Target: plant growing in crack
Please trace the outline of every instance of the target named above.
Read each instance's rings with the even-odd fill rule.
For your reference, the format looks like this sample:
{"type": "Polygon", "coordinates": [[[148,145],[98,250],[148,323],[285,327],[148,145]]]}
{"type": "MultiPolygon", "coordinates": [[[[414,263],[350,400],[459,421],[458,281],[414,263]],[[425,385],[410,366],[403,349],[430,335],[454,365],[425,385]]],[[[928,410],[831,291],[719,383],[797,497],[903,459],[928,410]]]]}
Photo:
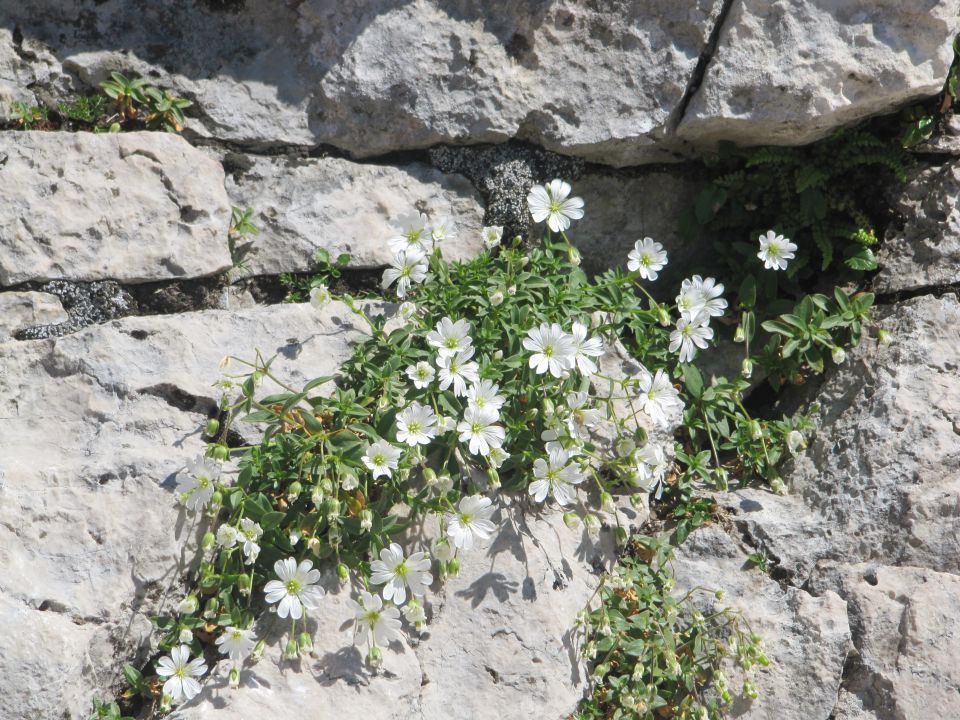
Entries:
{"type": "MultiPolygon", "coordinates": [[[[178,477],[178,496],[188,511],[210,518],[194,588],[173,614],[155,619],[162,658],[137,681],[158,712],[199,692],[200,656],[214,646],[229,660],[232,684],[263,649],[255,620],[270,607],[291,625],[283,655],[290,660],[312,649],[307,618],[324,607],[323,569],[331,569],[353,589],[356,632],[372,668],[380,667],[386,642],[401,630],[415,634],[425,626],[432,584],[459,572],[461,558],[494,538],[503,520],[505,498],[532,511],[557,506],[569,526],[595,536],[606,523],[621,544],[630,539],[617,518],[615,494],[642,506],[649,497],[672,508],[675,533],[658,539],[637,539],[629,546],[641,560],[618,565],[603,586],[600,619],[611,620],[611,605],[645,593],[652,612],[687,607],[692,596],[670,597],[665,547],[715,519],[716,507],[702,494],[727,486],[730,476],[766,478],[778,491],[776,468],[811,428],[806,418],[759,419],[749,414],[744,399],[750,383],[718,377],[709,382],[693,362],[710,346],[715,326],[729,311],[724,286],[711,277],[692,276],[682,283],[674,304],[656,300],[648,288],[669,260],[665,249],[651,238],[639,239],[626,265],[591,280],[579,268],[580,255],[566,233],[584,214],[583,203],[565,182],[533,187],[527,200],[533,219],[546,225],[541,246],[532,249],[518,237],[507,243],[485,228],[488,250],[470,262],[445,262],[438,242],[457,229],[419,214],[406,218],[389,242],[395,256],[380,285],[402,301],[394,313],[346,294],[335,299],[323,280],[312,281],[311,304],[321,311],[333,302],[367,332],[336,376],[321,376],[294,387],[273,370],[274,358],[229,359],[240,371],[220,379],[222,417],[208,426],[209,450],[178,477]],[[252,445],[228,448],[225,439],[237,421],[260,426],[263,439],[252,445]]],[[[615,624],[593,671],[598,683],[633,683],[629,696],[652,707],[717,708],[729,699],[717,672],[719,632],[741,632],[734,615],[721,610],[711,621],[653,618],[681,642],[659,649],[629,682],[611,660],[626,643],[651,639],[615,624]],[[705,657],[702,643],[715,643],[705,657]],[[642,683],[647,700],[635,695],[642,683]]],[[[841,341],[857,339],[867,309],[837,295],[838,309],[852,313],[841,341]]],[[[233,209],[232,241],[251,234],[252,210],[233,209]]],[[[756,638],[737,635],[744,666],[760,657],[756,638]]],[[[780,243],[775,273],[789,264],[789,243],[780,243]]],[[[346,266],[348,259],[326,257],[327,274],[346,266]]],[[[760,242],[758,255],[771,255],[771,244],[760,242]]]]}
{"type": "Polygon", "coordinates": [[[228,247],[233,265],[230,275],[237,276],[247,275],[251,270],[248,262],[249,256],[256,252],[253,238],[259,234],[259,230],[252,220],[255,211],[251,208],[244,209],[233,206],[232,210],[230,226],[228,230],[228,247]]]}

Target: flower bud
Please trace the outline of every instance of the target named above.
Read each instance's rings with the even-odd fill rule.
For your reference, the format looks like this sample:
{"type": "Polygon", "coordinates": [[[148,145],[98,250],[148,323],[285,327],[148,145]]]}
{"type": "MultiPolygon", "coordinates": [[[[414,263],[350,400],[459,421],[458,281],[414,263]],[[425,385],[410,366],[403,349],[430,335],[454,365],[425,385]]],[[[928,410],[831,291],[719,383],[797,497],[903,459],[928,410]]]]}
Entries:
{"type": "Polygon", "coordinates": [[[240,673],[239,668],[233,667],[230,671],[228,679],[228,684],[230,688],[235,689],[239,687],[240,673]]]}
{"type": "Polygon", "coordinates": [[[207,602],[202,616],[209,619],[215,618],[219,613],[220,604],[218,598],[210,598],[207,602]]]}
{"type": "Polygon", "coordinates": [[[341,486],[344,491],[351,492],[359,487],[359,481],[356,474],[350,470],[346,470],[341,474],[340,483],[341,481],[341,486]]]}
{"type": "Polygon", "coordinates": [[[753,369],[753,361],[749,358],[745,358],[742,363],[741,372],[742,376],[746,379],[750,379],[752,375],[753,369]]]}
{"type": "Polygon", "coordinates": [[[447,567],[448,573],[451,577],[457,576],[461,565],[459,558],[454,557],[447,563],[447,567]]]}
{"type": "Polygon", "coordinates": [[[343,563],[339,563],[337,566],[337,574],[339,579],[341,583],[346,583],[349,578],[349,569],[347,565],[343,563]]]}
{"type": "Polygon", "coordinates": [[[587,514],[584,519],[585,526],[590,537],[595,539],[598,537],[601,524],[599,519],[594,514],[587,514]]]}
{"type": "Polygon", "coordinates": [[[600,501],[601,511],[610,514],[615,514],[616,508],[612,496],[607,491],[602,491],[600,495],[600,501]]]}
{"type": "Polygon", "coordinates": [[[492,306],[496,307],[502,304],[504,300],[504,294],[501,290],[497,290],[489,294],[489,300],[492,306]]]}
{"type": "Polygon", "coordinates": [[[563,513],[563,521],[566,526],[571,530],[575,530],[579,527],[580,523],[580,518],[573,512],[568,512],[563,513]]]}
{"type": "Polygon", "coordinates": [[[399,306],[399,312],[402,318],[408,321],[416,315],[417,311],[417,307],[413,302],[405,301],[399,306]]]}
{"type": "Polygon", "coordinates": [[[311,537],[307,542],[307,547],[310,552],[314,555],[318,557],[320,556],[320,552],[322,545],[321,541],[316,537],[311,537]]]}
{"type": "Polygon", "coordinates": [[[763,431],[760,423],[755,419],[749,420],[748,426],[750,433],[751,438],[754,440],[760,440],[763,436],[763,431]]]}
{"type": "Polygon", "coordinates": [[[544,398],[543,404],[544,418],[548,419],[553,417],[555,414],[555,406],[550,398],[544,398]]]}
{"type": "Polygon", "coordinates": [[[198,600],[195,594],[190,594],[183,599],[179,604],[178,609],[178,613],[182,615],[191,615],[195,613],[199,606],[198,600]]]}
{"type": "Polygon", "coordinates": [[[642,493],[636,493],[630,495],[630,502],[632,507],[636,509],[640,509],[644,508],[646,495],[642,493]]]}
{"type": "Polygon", "coordinates": [[[299,496],[303,489],[302,485],[299,481],[295,481],[289,485],[287,492],[287,498],[290,503],[294,502],[299,496]]]}
{"type": "Polygon", "coordinates": [[[374,669],[379,669],[383,664],[383,657],[381,649],[375,645],[370,647],[367,656],[367,662],[370,667],[374,669]]]}
{"type": "Polygon", "coordinates": [[[494,468],[490,468],[487,472],[488,476],[488,480],[490,488],[496,490],[501,487],[501,483],[498,471],[494,468]]]}
{"type": "Polygon", "coordinates": [[[516,294],[517,290],[516,285],[512,285],[507,287],[507,295],[512,297],[516,294]]]}
{"type": "Polygon", "coordinates": [[[184,628],[180,630],[178,637],[178,641],[183,644],[190,644],[193,640],[193,632],[188,628],[184,628]]]}
{"type": "Polygon", "coordinates": [[[736,329],[734,338],[734,342],[741,343],[745,341],[745,330],[742,325],[738,325],[736,329]]]}
{"type": "Polygon", "coordinates": [[[202,539],[201,545],[203,549],[207,550],[213,547],[216,543],[216,537],[213,533],[208,531],[204,535],[202,539]]]}
{"type": "Polygon", "coordinates": [[[250,656],[250,662],[255,663],[259,661],[262,657],[264,650],[266,646],[266,641],[261,639],[262,640],[258,640],[253,649],[250,656]]]}
{"type": "Polygon", "coordinates": [[[798,450],[806,447],[806,444],[802,434],[798,430],[793,430],[788,433],[787,440],[787,445],[789,450],[792,454],[796,454],[798,450]]]}
{"type": "Polygon", "coordinates": [[[220,444],[216,444],[211,447],[209,452],[211,457],[220,462],[225,462],[229,457],[229,449],[226,445],[220,444]]]}
{"type": "Polygon", "coordinates": [[[725,592],[722,590],[717,590],[715,593],[715,598],[719,601],[723,601],[725,597],[725,592]]]}
{"type": "MultiPolygon", "coordinates": [[[[171,696],[166,693],[162,694],[160,706],[159,710],[161,714],[167,713],[171,710],[172,704],[172,696],[171,696]]],[[[111,127],[111,132],[115,132],[119,132],[119,123],[114,123],[111,127]],[[113,125],[117,126],[117,130],[115,131],[113,129],[113,125]]]]}
{"type": "Polygon", "coordinates": [[[781,478],[775,477],[769,481],[770,487],[773,492],[778,495],[782,496],[787,494],[787,490],[786,486],[781,478]]]}
{"type": "Polygon", "coordinates": [[[889,345],[892,341],[892,334],[888,330],[880,328],[878,332],[878,342],[882,345],[889,345]]]}
{"type": "Polygon", "coordinates": [[[292,660],[297,658],[299,654],[299,650],[297,641],[291,638],[286,644],[282,659],[292,660]]]}
{"type": "Polygon", "coordinates": [[[437,485],[437,476],[436,472],[432,469],[428,467],[423,470],[423,477],[426,484],[431,487],[437,485]]]}
{"type": "Polygon", "coordinates": [[[572,245],[568,246],[568,259],[570,263],[575,266],[580,266],[581,262],[581,255],[577,248],[572,245]]]}
{"type": "Polygon", "coordinates": [[[530,260],[529,256],[525,255],[526,256],[521,257],[520,261],[521,267],[525,267],[529,264],[530,260]]]}
{"type": "Polygon", "coordinates": [[[205,433],[208,437],[212,437],[216,436],[219,430],[220,426],[219,422],[216,418],[212,418],[208,420],[205,429],[205,433]]]}
{"type": "Polygon", "coordinates": [[[667,309],[662,306],[658,306],[658,320],[660,325],[664,327],[668,327],[673,324],[669,313],[667,309]]]}
{"type": "Polygon", "coordinates": [[[501,350],[496,350],[493,355],[493,359],[498,361],[503,359],[503,351],[501,350]]]}
{"type": "Polygon", "coordinates": [[[311,635],[305,631],[300,633],[298,640],[298,644],[300,651],[310,653],[313,649],[313,644],[311,635]]]}
{"type": "Polygon", "coordinates": [[[448,562],[454,558],[455,554],[455,550],[454,549],[446,538],[442,538],[433,543],[432,554],[439,562],[448,562]]]}
{"type": "Polygon", "coordinates": [[[250,575],[246,573],[241,573],[237,579],[237,585],[239,590],[242,595],[249,595],[252,588],[252,579],[250,575]]]}
{"type": "Polygon", "coordinates": [[[837,346],[832,349],[831,353],[834,363],[838,364],[842,364],[846,358],[846,354],[842,347],[837,346]]]}
{"type": "Polygon", "coordinates": [[[728,482],[729,474],[725,468],[717,468],[715,471],[715,476],[716,484],[719,490],[724,491],[728,490],[728,482]]]}
{"type": "Polygon", "coordinates": [[[373,514],[371,510],[365,508],[360,514],[360,526],[362,530],[368,532],[372,529],[373,519],[373,514]]]}
{"type": "Polygon", "coordinates": [[[621,526],[616,527],[614,532],[616,543],[619,545],[625,545],[628,539],[628,533],[626,529],[621,526]]]}
{"type": "Polygon", "coordinates": [[[289,534],[288,539],[291,546],[297,545],[300,540],[302,536],[300,530],[294,528],[289,534]]]}

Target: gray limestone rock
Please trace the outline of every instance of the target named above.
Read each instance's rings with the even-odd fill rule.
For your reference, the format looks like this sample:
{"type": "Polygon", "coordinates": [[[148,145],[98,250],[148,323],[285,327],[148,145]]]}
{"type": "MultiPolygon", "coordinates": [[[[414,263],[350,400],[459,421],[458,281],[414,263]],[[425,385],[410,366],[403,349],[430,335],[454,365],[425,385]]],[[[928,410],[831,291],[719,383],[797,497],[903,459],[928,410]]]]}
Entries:
{"type": "Polygon", "coordinates": [[[874,290],[883,293],[906,291],[960,282],[960,206],[957,201],[960,194],[960,161],[950,158],[942,164],[931,165],[924,163],[912,171],[907,186],[895,186],[891,192],[891,205],[897,219],[888,229],[878,255],[878,260],[881,266],[873,282],[874,290]]]}
{"type": "Polygon", "coordinates": [[[452,219],[454,235],[439,246],[448,261],[468,259],[482,251],[483,211],[479,196],[467,180],[459,175],[446,175],[426,165],[414,163],[398,167],[354,162],[331,157],[317,158],[250,157],[243,170],[227,177],[227,190],[234,205],[255,209],[253,221],[259,228],[248,263],[251,275],[306,271],[315,266],[314,251],[325,248],[333,259],[345,251],[353,256],[349,267],[372,268],[387,266],[393,258],[387,241],[400,231],[399,220],[409,214],[424,210],[432,220],[452,219]]]}
{"type": "Polygon", "coordinates": [[[204,276],[221,272],[232,266],[226,242],[231,211],[223,184],[223,169],[177,136],[159,132],[110,134],[104,133],[0,132],[0,182],[4,187],[0,215],[0,286],[40,280],[114,280],[131,282],[204,276]]]}

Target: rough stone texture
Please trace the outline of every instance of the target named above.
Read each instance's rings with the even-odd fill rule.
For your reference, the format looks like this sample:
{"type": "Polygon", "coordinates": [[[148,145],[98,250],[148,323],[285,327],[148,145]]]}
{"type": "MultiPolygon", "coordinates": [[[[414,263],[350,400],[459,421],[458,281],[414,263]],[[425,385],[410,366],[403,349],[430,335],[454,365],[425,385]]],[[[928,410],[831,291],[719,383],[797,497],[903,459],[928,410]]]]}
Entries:
{"type": "Polygon", "coordinates": [[[0,156],[6,157],[0,168],[4,202],[0,206],[0,285],[53,279],[86,280],[112,279],[131,282],[210,275],[227,269],[232,265],[225,241],[231,211],[223,185],[223,170],[176,135],[157,133],[96,134],[88,133],[0,132],[0,156]]]}
{"type": "Polygon", "coordinates": [[[780,559],[781,567],[795,575],[794,583],[801,584],[819,558],[850,562],[875,560],[894,565],[916,565],[954,574],[960,570],[960,478],[954,470],[960,460],[960,429],[955,408],[960,407],[960,383],[956,382],[960,355],[960,305],[955,294],[920,297],[878,311],[880,326],[892,332],[893,344],[881,347],[870,337],[848,355],[847,363],[831,371],[817,399],[822,404],[821,431],[783,474],[793,494],[783,498],[757,490],[740,491],[729,500],[752,536],[780,559]]]}
{"type": "Polygon", "coordinates": [[[19,680],[0,693],[0,717],[45,719],[86,718],[92,694],[116,683],[120,657],[129,662],[142,653],[149,628],[147,617],[177,595],[184,562],[193,555],[184,546],[200,528],[175,508],[172,490],[175,472],[204,449],[199,433],[206,415],[215,406],[218,365],[225,353],[252,358],[255,349],[279,356],[273,368],[293,383],[331,372],[350,354],[349,340],[358,335],[343,304],[334,303],[321,313],[306,305],[289,305],[230,313],[213,311],[169,317],[126,318],[55,340],[0,343],[0,509],[0,621],[7,630],[0,639],[0,671],[19,680]]]}
{"type": "Polygon", "coordinates": [[[0,342],[11,339],[15,332],[27,327],[43,324],[52,324],[64,322],[69,318],[59,299],[52,294],[30,291],[24,292],[0,292],[0,342]]]}
{"type": "Polygon", "coordinates": [[[415,163],[399,167],[357,163],[331,157],[302,159],[288,158],[251,157],[244,164],[245,170],[228,177],[227,190],[234,205],[253,208],[257,211],[253,221],[262,230],[254,239],[254,251],[247,262],[253,275],[310,270],[314,265],[314,253],[319,247],[328,250],[333,259],[345,251],[352,255],[351,267],[383,267],[394,258],[387,241],[399,231],[397,222],[406,215],[422,209],[434,220],[453,219],[455,236],[440,246],[445,258],[452,261],[469,258],[482,250],[483,210],[479,196],[465,177],[446,174],[423,164],[415,163]]]}
{"type": "Polygon", "coordinates": [[[894,186],[891,206],[898,220],[888,228],[878,258],[881,267],[873,282],[875,291],[883,293],[917,289],[960,282],[960,176],[960,161],[951,159],[944,163],[935,165],[922,164],[913,171],[907,186],[894,186]]]}
{"type": "MultiPolygon", "coordinates": [[[[695,531],[677,551],[674,569],[678,591],[698,586],[725,591],[726,597],[721,601],[710,600],[715,608],[726,607],[741,612],[752,629],[763,637],[764,651],[770,660],[769,668],[758,668],[755,680],[761,699],[752,703],[745,697],[735,697],[729,717],[770,720],[826,720],[834,706],[850,641],[845,603],[835,592],[826,591],[816,598],[800,588],[782,586],[758,570],[751,570],[744,549],[720,528],[713,526],[695,531]]],[[[734,673],[730,682],[731,692],[736,693],[740,677],[734,673]]]]}
{"type": "Polygon", "coordinates": [[[896,718],[900,720],[960,717],[960,632],[956,622],[960,609],[960,576],[919,568],[865,564],[847,565],[824,563],[816,568],[811,584],[814,592],[839,592],[846,598],[856,655],[844,680],[846,695],[842,701],[840,718],[896,718]]]}
{"type": "Polygon", "coordinates": [[[687,269],[696,262],[703,248],[689,242],[680,236],[680,221],[691,209],[701,186],[694,173],[656,171],[622,175],[609,173],[587,172],[576,182],[575,191],[585,201],[585,217],[572,228],[571,238],[582,252],[584,270],[600,272],[616,266],[626,267],[628,256],[636,241],[648,236],[661,243],[668,254],[669,262],[655,283],[645,283],[651,292],[661,291],[671,298],[679,292],[679,283],[687,269]]]}
{"type": "Polygon", "coordinates": [[[743,145],[773,144],[794,145],[812,142],[838,127],[939,93],[953,58],[952,41],[960,26],[959,0],[926,0],[904,4],[901,0],[733,0],[699,91],[695,93],[678,128],[678,137],[698,143],[729,139],[743,145]]]}
{"type": "Polygon", "coordinates": [[[430,598],[432,618],[420,643],[395,642],[385,653],[384,672],[373,676],[364,666],[364,650],[352,647],[352,614],[343,602],[348,593],[331,578],[322,608],[313,616],[317,626],[314,657],[302,659],[296,667],[279,661],[285,624],[266,619],[260,625],[273,640],[264,658],[242,681],[242,692],[225,690],[223,680],[208,682],[200,696],[173,715],[172,720],[229,720],[298,712],[304,707],[322,707],[334,716],[363,717],[370,720],[401,719],[439,720],[450,717],[452,707],[462,716],[480,720],[513,717],[563,718],[571,714],[584,691],[585,671],[577,655],[577,640],[572,630],[577,612],[584,607],[598,584],[594,567],[611,559],[609,542],[594,543],[585,533],[569,531],[557,510],[529,517],[513,506],[500,511],[501,532],[490,546],[464,555],[460,575],[435,588],[438,593],[430,598]]]}

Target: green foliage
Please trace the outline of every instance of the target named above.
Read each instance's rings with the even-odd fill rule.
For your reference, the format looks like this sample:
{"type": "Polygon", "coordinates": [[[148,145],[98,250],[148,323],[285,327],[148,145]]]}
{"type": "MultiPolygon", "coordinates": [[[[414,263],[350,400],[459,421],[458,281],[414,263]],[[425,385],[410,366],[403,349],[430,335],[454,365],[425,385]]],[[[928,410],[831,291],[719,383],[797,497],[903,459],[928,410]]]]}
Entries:
{"type": "Polygon", "coordinates": [[[147,86],[147,80],[143,78],[129,79],[120,72],[111,72],[111,80],[101,81],[100,86],[107,95],[113,99],[121,122],[137,119],[139,111],[139,106],[146,104],[147,98],[144,91],[147,86]]]}
{"type": "Polygon", "coordinates": [[[318,248],[314,255],[314,268],[309,277],[301,277],[291,274],[281,275],[281,282],[288,290],[285,302],[302,302],[306,300],[311,289],[318,286],[333,286],[340,277],[352,258],[349,253],[340,253],[336,259],[332,259],[329,252],[323,248],[318,248]]]}
{"type": "Polygon", "coordinates": [[[593,690],[590,698],[582,704],[576,720],[653,720],[662,718],[719,720],[733,697],[722,670],[724,664],[738,667],[744,676],[743,695],[754,699],[757,693],[751,679],[754,667],[770,663],[761,650],[759,637],[753,634],[740,614],[716,604],[723,596],[721,592],[699,587],[677,594],[669,565],[673,550],[666,538],[635,537],[631,544],[631,553],[600,581],[599,606],[583,619],[588,632],[583,654],[592,661],[593,690]]]}
{"type": "Polygon", "coordinates": [[[106,98],[102,95],[80,96],[72,102],[60,103],[59,108],[60,114],[66,118],[90,125],[96,125],[107,113],[106,98]]]}
{"type": "Polygon", "coordinates": [[[148,114],[145,121],[147,129],[161,129],[167,132],[181,132],[186,121],[183,110],[193,104],[188,100],[176,97],[166,91],[162,91],[155,87],[149,86],[142,89],[148,114]]]}
{"type": "Polygon", "coordinates": [[[253,238],[259,234],[259,229],[253,224],[252,219],[255,211],[251,208],[244,209],[233,206],[230,226],[228,230],[228,247],[233,264],[235,273],[249,273],[248,257],[255,251],[253,238]]]}
{"type": "Polygon", "coordinates": [[[761,549],[756,552],[752,553],[748,556],[748,561],[762,572],[766,574],[770,572],[769,563],[770,559],[766,549],[761,549]]]}
{"type": "Polygon", "coordinates": [[[954,58],[943,89],[936,99],[926,101],[904,109],[901,114],[901,143],[904,148],[910,148],[930,139],[945,115],[955,109],[958,99],[958,73],[960,73],[960,35],[953,42],[954,58]]]}
{"type": "Polygon", "coordinates": [[[110,702],[94,700],[93,714],[89,718],[89,720],[133,720],[132,717],[122,715],[119,705],[115,702],[110,702]]]}
{"type": "Polygon", "coordinates": [[[42,106],[29,106],[22,102],[18,102],[13,105],[13,112],[17,127],[26,130],[31,130],[48,123],[49,112],[47,108],[42,106]]]}
{"type": "Polygon", "coordinates": [[[802,147],[765,147],[757,149],[738,149],[731,145],[722,145],[718,156],[708,161],[715,178],[696,201],[688,232],[714,238],[718,256],[724,264],[720,276],[738,280],[762,268],[756,255],[758,236],[771,229],[784,235],[799,246],[794,260],[783,275],[769,275],[766,281],[758,285],[762,302],[772,301],[784,292],[797,296],[803,283],[815,280],[819,273],[830,269],[863,271],[876,269],[876,263],[863,240],[874,236],[874,224],[865,200],[875,197],[884,184],[894,177],[905,181],[905,169],[909,160],[899,145],[863,128],[840,130],[824,140],[802,147]]]}

